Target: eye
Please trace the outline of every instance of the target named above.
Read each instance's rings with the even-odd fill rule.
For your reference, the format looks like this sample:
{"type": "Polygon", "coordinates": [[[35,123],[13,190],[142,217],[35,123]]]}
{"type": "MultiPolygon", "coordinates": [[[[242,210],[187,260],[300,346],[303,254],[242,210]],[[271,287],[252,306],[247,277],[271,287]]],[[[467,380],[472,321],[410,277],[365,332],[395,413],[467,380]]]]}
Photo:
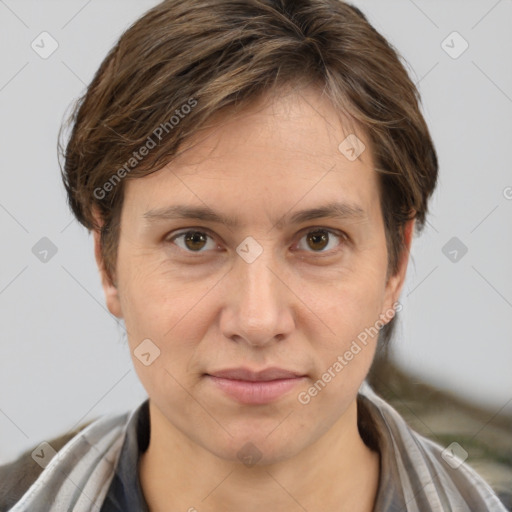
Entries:
{"type": "Polygon", "coordinates": [[[177,234],[167,240],[174,243],[183,250],[190,252],[204,252],[209,249],[215,249],[217,245],[209,234],[203,231],[191,230],[177,234]]]}
{"type": "Polygon", "coordinates": [[[312,252],[322,253],[331,251],[340,245],[346,240],[346,236],[342,234],[338,234],[328,229],[319,228],[317,229],[311,230],[302,237],[297,245],[298,249],[312,252]],[[305,240],[305,244],[301,243],[305,240]],[[312,248],[312,251],[308,250],[312,248]]]}
{"type": "MultiPolygon", "coordinates": [[[[296,245],[296,249],[318,253],[335,252],[336,248],[342,244],[347,238],[345,234],[339,234],[331,230],[323,228],[316,228],[307,232],[299,241],[296,245]]],[[[176,245],[181,249],[190,253],[198,253],[216,249],[217,245],[212,236],[208,233],[204,231],[194,230],[188,230],[177,234],[167,239],[167,241],[176,245]]]]}

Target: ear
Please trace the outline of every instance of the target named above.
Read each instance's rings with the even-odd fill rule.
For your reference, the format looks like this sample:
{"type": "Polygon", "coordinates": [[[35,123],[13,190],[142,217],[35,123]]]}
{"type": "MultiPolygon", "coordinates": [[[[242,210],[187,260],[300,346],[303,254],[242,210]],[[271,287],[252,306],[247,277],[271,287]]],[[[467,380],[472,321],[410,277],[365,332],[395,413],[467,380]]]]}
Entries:
{"type": "Polygon", "coordinates": [[[386,284],[384,304],[384,311],[389,311],[389,309],[394,309],[393,306],[398,300],[405,281],[406,273],[408,265],[411,245],[414,231],[415,219],[411,219],[405,223],[403,230],[404,230],[404,246],[401,254],[399,257],[397,272],[389,277],[386,284]]]}
{"type": "MultiPolygon", "coordinates": [[[[113,315],[119,318],[123,318],[119,297],[119,293],[116,285],[110,278],[106,270],[101,248],[101,237],[99,229],[94,229],[93,232],[95,257],[101,280],[102,286],[104,291],[107,308],[113,315]]],[[[97,223],[100,227],[103,225],[103,221],[100,216],[98,211],[94,209],[93,212],[94,217],[97,223]]]]}

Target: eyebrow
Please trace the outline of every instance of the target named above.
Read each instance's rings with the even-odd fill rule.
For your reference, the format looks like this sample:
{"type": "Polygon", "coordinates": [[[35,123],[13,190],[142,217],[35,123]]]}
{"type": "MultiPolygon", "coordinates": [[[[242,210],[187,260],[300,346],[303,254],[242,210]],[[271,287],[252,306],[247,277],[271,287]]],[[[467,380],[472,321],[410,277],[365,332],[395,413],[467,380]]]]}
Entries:
{"type": "MultiPolygon", "coordinates": [[[[297,224],[321,218],[325,218],[359,220],[363,220],[367,219],[367,215],[364,209],[358,205],[353,203],[337,202],[333,202],[314,208],[301,210],[292,214],[286,214],[273,223],[274,227],[281,229],[287,224],[297,224]]],[[[148,210],[143,214],[143,218],[149,222],[156,221],[165,221],[179,219],[189,219],[205,221],[226,225],[231,228],[236,228],[241,225],[237,217],[229,217],[217,212],[206,206],[173,205],[167,207],[148,210]]]]}

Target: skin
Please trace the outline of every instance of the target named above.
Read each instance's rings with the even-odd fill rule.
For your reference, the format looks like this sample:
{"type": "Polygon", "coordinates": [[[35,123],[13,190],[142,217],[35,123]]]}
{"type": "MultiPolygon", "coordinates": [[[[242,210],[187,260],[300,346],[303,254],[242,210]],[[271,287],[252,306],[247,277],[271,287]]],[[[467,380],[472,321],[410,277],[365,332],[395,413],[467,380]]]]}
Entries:
{"type": "Polygon", "coordinates": [[[364,445],[357,428],[357,392],[371,365],[378,337],[374,337],[306,406],[298,401],[299,392],[308,390],[366,328],[372,325],[397,302],[404,281],[414,220],[405,227],[405,248],[397,273],[386,280],[387,254],[383,220],[380,208],[378,181],[365,133],[355,132],[368,148],[354,161],[349,161],[337,148],[349,133],[326,98],[312,87],[263,98],[240,115],[219,117],[199,135],[189,140],[180,156],[156,173],[126,182],[114,286],[106,276],[100,252],[99,235],[95,232],[95,249],[109,311],[125,321],[135,369],[150,398],[151,441],[139,464],[141,485],[150,510],[217,511],[372,511],[379,480],[379,455],[364,445]],[[256,371],[273,365],[307,375],[294,388],[270,404],[244,406],[223,393],[203,374],[240,365],[256,371]],[[207,207],[240,221],[237,227],[202,219],[146,219],[145,212],[178,204],[207,207]],[[337,200],[360,206],[364,213],[358,217],[316,219],[290,224],[289,217],[300,210],[319,207],[337,200]],[[147,367],[132,352],[147,337],[159,348],[161,354],[147,367]],[[250,235],[264,251],[250,264],[240,257],[235,248],[250,235]],[[249,441],[262,457],[254,466],[245,466],[237,455],[249,441]],[[207,234],[197,245],[177,236],[189,229],[207,234]],[[326,246],[310,233],[321,228],[326,246]]]}

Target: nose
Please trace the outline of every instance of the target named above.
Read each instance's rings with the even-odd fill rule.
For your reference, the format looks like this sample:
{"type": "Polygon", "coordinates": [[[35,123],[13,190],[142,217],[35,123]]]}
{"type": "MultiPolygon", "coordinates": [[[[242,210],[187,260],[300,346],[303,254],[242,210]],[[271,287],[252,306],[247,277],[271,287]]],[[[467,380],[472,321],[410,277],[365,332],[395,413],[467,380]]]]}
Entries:
{"type": "Polygon", "coordinates": [[[228,338],[254,346],[264,346],[284,339],[289,336],[295,326],[293,310],[293,293],[286,284],[286,278],[283,271],[279,266],[270,256],[270,249],[266,249],[255,261],[249,263],[237,257],[232,270],[228,275],[229,280],[225,285],[225,305],[221,314],[220,325],[222,333],[228,338]]]}

